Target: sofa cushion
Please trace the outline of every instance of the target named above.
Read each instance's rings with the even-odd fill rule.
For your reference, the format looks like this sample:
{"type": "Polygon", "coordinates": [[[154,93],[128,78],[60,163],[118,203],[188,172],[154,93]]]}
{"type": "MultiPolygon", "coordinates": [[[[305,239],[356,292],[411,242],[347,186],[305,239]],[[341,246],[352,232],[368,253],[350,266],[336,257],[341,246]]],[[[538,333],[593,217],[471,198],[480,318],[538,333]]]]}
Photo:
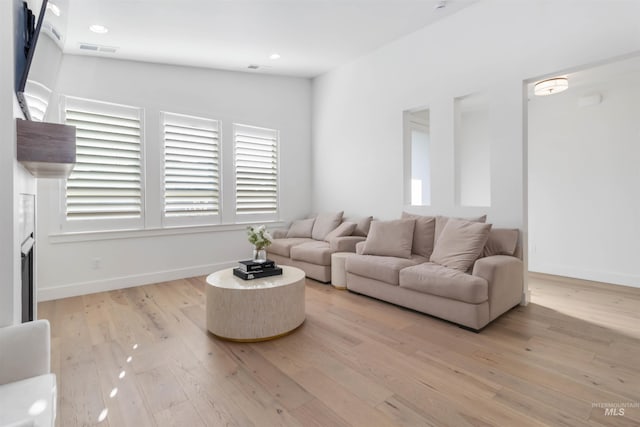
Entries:
{"type": "Polygon", "coordinates": [[[292,247],[290,251],[290,258],[293,260],[303,261],[314,264],[327,266],[331,265],[331,255],[334,251],[330,247],[330,243],[323,241],[313,241],[297,245],[292,247]]]}
{"type": "Polygon", "coordinates": [[[426,258],[415,255],[411,255],[410,259],[386,256],[364,255],[350,255],[345,262],[345,268],[347,272],[387,283],[391,285],[399,285],[399,272],[404,268],[426,262],[426,258]]]}
{"type": "Polygon", "coordinates": [[[399,278],[399,286],[405,288],[426,294],[430,294],[474,304],[478,304],[488,300],[488,284],[485,279],[433,263],[425,263],[418,265],[406,268],[400,271],[399,278]]]}
{"type": "MultiPolygon", "coordinates": [[[[438,239],[441,233],[449,219],[451,219],[450,217],[437,215],[436,218],[435,228],[434,245],[438,239]]],[[[454,219],[463,220],[473,222],[485,223],[487,216],[483,214],[482,216],[469,218],[452,218],[454,219]]]]}
{"type": "Polygon", "coordinates": [[[356,228],[351,235],[356,236],[367,237],[373,217],[369,216],[356,220],[351,220],[356,223],[356,228]]]}
{"type": "Polygon", "coordinates": [[[402,213],[402,218],[406,218],[415,219],[416,222],[414,230],[412,249],[412,253],[428,258],[430,257],[434,247],[435,229],[436,218],[432,216],[424,216],[412,214],[405,212],[402,213]]]}
{"type": "Polygon", "coordinates": [[[327,234],[324,239],[327,243],[328,242],[335,238],[340,237],[348,236],[352,235],[352,234],[356,227],[356,223],[347,221],[345,221],[332,231],[327,234]]]}
{"type": "Polygon", "coordinates": [[[487,241],[483,250],[482,256],[484,257],[496,255],[508,255],[513,256],[516,250],[519,234],[519,229],[492,228],[489,233],[487,241]]]}
{"type": "Polygon", "coordinates": [[[313,226],[312,235],[311,237],[315,240],[323,240],[327,234],[339,226],[342,221],[343,211],[338,212],[330,213],[321,213],[315,218],[315,222],[313,226]]]}
{"type": "Polygon", "coordinates": [[[431,256],[429,261],[464,272],[468,270],[476,259],[480,256],[488,237],[489,232],[491,228],[491,224],[487,224],[455,219],[448,220],[440,236],[436,242],[431,256]]]}
{"type": "Polygon", "coordinates": [[[298,220],[293,221],[286,235],[287,238],[292,238],[296,237],[301,238],[311,238],[313,226],[314,226],[315,218],[306,219],[298,220]]]}
{"type": "Polygon", "coordinates": [[[292,247],[301,244],[309,242],[314,242],[314,240],[306,238],[285,238],[283,239],[274,239],[271,245],[267,247],[267,252],[276,254],[285,257],[290,257],[290,251],[292,247]]]}
{"type": "Polygon", "coordinates": [[[391,256],[391,257],[410,258],[415,224],[415,220],[411,219],[398,219],[400,220],[382,221],[373,221],[364,246],[363,254],[368,255],[391,256]]]}

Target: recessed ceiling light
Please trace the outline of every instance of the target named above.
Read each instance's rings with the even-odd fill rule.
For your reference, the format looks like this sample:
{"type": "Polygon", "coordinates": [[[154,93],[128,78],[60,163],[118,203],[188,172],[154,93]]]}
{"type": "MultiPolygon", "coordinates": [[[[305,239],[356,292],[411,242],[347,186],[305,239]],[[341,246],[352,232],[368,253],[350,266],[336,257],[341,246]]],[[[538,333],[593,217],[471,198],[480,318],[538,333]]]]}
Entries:
{"type": "Polygon", "coordinates": [[[276,60],[281,58],[281,57],[278,53],[274,53],[269,56],[269,58],[272,60],[276,60]]]}
{"type": "Polygon", "coordinates": [[[104,34],[108,32],[109,31],[108,28],[102,25],[96,24],[94,24],[89,27],[89,28],[92,32],[100,34],[104,34]]]}
{"type": "Polygon", "coordinates": [[[55,4],[51,3],[48,3],[47,5],[47,9],[51,11],[55,16],[60,16],[61,14],[60,8],[55,4]]]}

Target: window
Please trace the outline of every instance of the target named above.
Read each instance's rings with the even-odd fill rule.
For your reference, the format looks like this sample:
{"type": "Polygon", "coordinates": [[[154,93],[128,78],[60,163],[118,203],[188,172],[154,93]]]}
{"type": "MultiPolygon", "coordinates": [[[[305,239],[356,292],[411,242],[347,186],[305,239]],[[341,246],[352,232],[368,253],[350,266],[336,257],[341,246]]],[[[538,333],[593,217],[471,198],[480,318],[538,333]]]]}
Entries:
{"type": "Polygon", "coordinates": [[[244,219],[248,221],[260,219],[276,219],[278,211],[278,131],[270,129],[261,128],[238,124],[234,124],[235,170],[236,215],[244,215],[244,219]]]}
{"type": "Polygon", "coordinates": [[[141,109],[137,108],[67,97],[64,106],[64,123],[76,126],[76,165],[66,182],[65,215],[67,225],[76,221],[74,228],[103,228],[141,227],[143,223],[143,205],[141,147],[141,109]]]}
{"type": "Polygon", "coordinates": [[[143,108],[63,96],[60,114],[62,122],[76,127],[76,166],[66,181],[61,181],[57,188],[59,202],[52,206],[60,220],[60,232],[90,232],[138,230],[158,230],[171,227],[208,226],[231,223],[249,223],[279,220],[279,130],[229,122],[227,132],[221,120],[169,112],[155,112],[150,116],[145,130],[145,114],[143,108]]]}
{"type": "Polygon", "coordinates": [[[404,111],[405,183],[405,204],[415,206],[430,205],[431,201],[430,140],[430,113],[428,109],[404,111]]]}
{"type": "Polygon", "coordinates": [[[215,218],[219,218],[219,175],[219,122],[214,120],[168,113],[163,113],[164,157],[164,223],[211,223],[215,218]]]}

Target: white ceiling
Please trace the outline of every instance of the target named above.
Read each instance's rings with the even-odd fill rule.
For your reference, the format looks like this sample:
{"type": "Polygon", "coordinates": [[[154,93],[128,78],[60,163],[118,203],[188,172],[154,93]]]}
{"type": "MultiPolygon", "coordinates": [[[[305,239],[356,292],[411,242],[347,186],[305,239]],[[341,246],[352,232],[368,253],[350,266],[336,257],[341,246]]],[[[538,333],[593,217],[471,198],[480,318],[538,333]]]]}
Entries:
{"type": "Polygon", "coordinates": [[[64,46],[65,53],[98,55],[116,58],[223,69],[249,71],[247,67],[252,63],[261,66],[256,72],[305,77],[313,77],[374,50],[383,45],[446,17],[478,0],[448,0],[444,9],[434,9],[438,0],[49,0],[67,8],[67,28],[64,46]],[[88,53],[78,48],[82,42],[117,48],[115,53],[88,53]],[[101,35],[92,33],[88,28],[92,24],[101,24],[109,28],[109,33],[101,35]],[[282,56],[279,60],[272,60],[268,57],[276,52],[282,56]]]}

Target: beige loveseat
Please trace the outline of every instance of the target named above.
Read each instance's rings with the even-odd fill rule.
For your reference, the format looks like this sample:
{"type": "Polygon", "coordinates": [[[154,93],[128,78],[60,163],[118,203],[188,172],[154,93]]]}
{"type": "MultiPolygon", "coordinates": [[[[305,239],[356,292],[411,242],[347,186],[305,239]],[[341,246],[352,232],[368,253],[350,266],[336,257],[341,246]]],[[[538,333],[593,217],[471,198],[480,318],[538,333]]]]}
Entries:
{"type": "Polygon", "coordinates": [[[297,267],[303,270],[307,277],[326,283],[331,280],[331,255],[336,252],[355,252],[356,243],[365,241],[372,217],[363,218],[356,221],[343,220],[343,211],[333,213],[322,213],[312,218],[293,221],[288,230],[275,230],[271,233],[275,240],[267,249],[268,258],[280,265],[285,265],[297,267]]]}
{"type": "Polygon", "coordinates": [[[438,317],[477,331],[499,316],[520,303],[523,290],[523,264],[518,255],[518,230],[493,228],[490,224],[484,224],[485,217],[468,220],[440,217],[417,216],[404,213],[402,219],[393,221],[373,221],[366,241],[358,244],[356,254],[347,257],[345,264],[348,290],[352,291],[438,317]]]}

